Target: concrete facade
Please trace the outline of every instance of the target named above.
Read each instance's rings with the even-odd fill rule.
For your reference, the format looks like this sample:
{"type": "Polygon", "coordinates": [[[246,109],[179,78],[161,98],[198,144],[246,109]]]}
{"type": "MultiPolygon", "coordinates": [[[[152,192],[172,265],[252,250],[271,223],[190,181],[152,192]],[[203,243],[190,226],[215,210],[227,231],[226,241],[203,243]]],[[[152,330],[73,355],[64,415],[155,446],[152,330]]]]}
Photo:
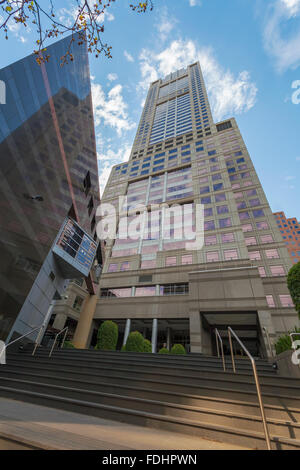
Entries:
{"type": "MultiPolygon", "coordinates": [[[[119,221],[139,204],[144,204],[145,210],[141,224],[145,233],[151,204],[157,204],[159,215],[156,222],[156,235],[140,240],[108,240],[105,247],[105,262],[100,283],[101,291],[94,317],[96,321],[115,319],[121,327],[121,333],[125,334],[125,320],[131,319],[131,329],[147,330],[151,321],[158,320],[158,332],[162,332],[158,347],[171,342],[169,332],[186,337],[186,324],[189,334],[184,343],[191,352],[214,354],[215,348],[213,336],[214,328],[218,327],[225,340],[227,326],[233,327],[255,355],[268,355],[262,328],[266,327],[272,340],[299,323],[286,284],[286,276],[291,266],[291,260],[236,122],[234,118],[214,124],[200,66],[196,63],[151,85],[129,161],[113,168],[102,199],[115,207],[119,221]],[[204,246],[197,250],[188,250],[182,238],[168,241],[164,237],[165,204],[176,203],[190,211],[189,223],[195,228],[194,208],[198,204],[204,206],[204,246]],[[127,201],[119,207],[119,196],[127,196],[127,201]]],[[[167,227],[176,232],[176,220],[172,219],[167,227]]]]}

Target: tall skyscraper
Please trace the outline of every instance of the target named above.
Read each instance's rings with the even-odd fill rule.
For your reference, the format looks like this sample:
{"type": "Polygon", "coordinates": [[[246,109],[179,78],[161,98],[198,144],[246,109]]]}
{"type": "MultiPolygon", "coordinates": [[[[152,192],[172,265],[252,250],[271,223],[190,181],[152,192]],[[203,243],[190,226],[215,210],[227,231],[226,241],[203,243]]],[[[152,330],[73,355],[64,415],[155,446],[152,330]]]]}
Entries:
{"type": "Polygon", "coordinates": [[[158,208],[152,221],[155,227],[149,236],[146,232],[150,225],[148,219],[144,219],[142,240],[130,238],[107,242],[105,263],[101,281],[101,295],[95,313],[95,326],[100,320],[115,319],[126,337],[129,330],[138,330],[152,340],[154,351],[166,344],[183,343],[191,352],[215,353],[214,331],[216,327],[226,336],[227,325],[233,327],[255,355],[268,355],[264,327],[273,338],[299,324],[286,284],[286,276],[291,266],[291,261],[262,187],[234,117],[215,124],[213,119],[200,65],[196,63],[151,84],[129,161],[113,167],[102,201],[114,205],[119,216],[143,203],[148,209],[155,203],[158,208]],[[195,212],[197,203],[204,205],[204,246],[197,250],[186,249],[186,240],[176,234],[180,220],[176,216],[165,222],[163,203],[183,205],[186,211],[185,225],[195,228],[195,212]],[[119,196],[128,196],[124,206],[119,208],[119,196]],[[170,230],[172,239],[165,238],[166,231],[170,230]]]}
{"type": "Polygon", "coordinates": [[[281,234],[284,240],[293,263],[297,263],[300,262],[300,222],[295,218],[287,218],[284,212],[275,212],[274,215],[276,219],[277,224],[281,234]]]}
{"type": "MultiPolygon", "coordinates": [[[[74,61],[62,68],[60,64],[61,58],[69,45],[70,37],[54,44],[48,48],[50,59],[49,63],[40,66],[36,63],[35,56],[31,55],[1,70],[0,79],[5,85],[6,93],[6,102],[0,105],[0,173],[1,177],[0,232],[0,339],[5,340],[31,288],[63,221],[69,214],[96,240],[96,224],[95,213],[99,200],[99,189],[90,80],[89,75],[88,53],[86,49],[74,43],[73,48],[74,61]]],[[[41,303],[46,301],[41,295],[41,303]]]]}

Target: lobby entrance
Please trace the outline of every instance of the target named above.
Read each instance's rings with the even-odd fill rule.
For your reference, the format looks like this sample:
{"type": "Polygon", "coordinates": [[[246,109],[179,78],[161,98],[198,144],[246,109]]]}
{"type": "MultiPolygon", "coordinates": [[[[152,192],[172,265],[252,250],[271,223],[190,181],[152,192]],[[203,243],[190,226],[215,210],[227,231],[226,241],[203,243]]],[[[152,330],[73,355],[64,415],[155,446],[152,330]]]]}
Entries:
{"type": "MultiPolygon", "coordinates": [[[[225,355],[230,355],[230,346],[228,336],[228,326],[230,326],[240,339],[253,357],[260,358],[265,358],[266,354],[265,345],[263,340],[257,312],[206,312],[201,314],[204,333],[211,343],[211,355],[217,355],[216,339],[215,334],[215,329],[217,328],[221,336],[223,342],[225,355]]],[[[235,340],[233,342],[233,348],[236,356],[246,357],[245,353],[235,340]]]]}

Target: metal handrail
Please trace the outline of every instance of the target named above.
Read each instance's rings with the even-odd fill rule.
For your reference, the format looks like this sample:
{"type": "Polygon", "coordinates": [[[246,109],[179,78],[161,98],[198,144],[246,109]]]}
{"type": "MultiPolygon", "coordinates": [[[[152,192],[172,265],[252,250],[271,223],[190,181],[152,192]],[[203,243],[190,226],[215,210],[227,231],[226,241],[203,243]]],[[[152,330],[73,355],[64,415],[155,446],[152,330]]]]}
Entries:
{"type": "Polygon", "coordinates": [[[300,336],[300,331],[299,333],[295,332],[293,332],[289,334],[290,337],[292,342],[292,346],[295,352],[298,349],[296,348],[298,347],[294,346],[294,342],[293,337],[296,336],[300,336]]]}
{"type": "Polygon", "coordinates": [[[262,327],[262,329],[265,333],[267,340],[271,355],[271,357],[273,357],[274,359],[274,354],[272,344],[271,342],[269,333],[266,327],[262,327]]]}
{"type": "Polygon", "coordinates": [[[271,450],[271,445],[268,427],[266,419],[265,412],[263,404],[261,392],[257,371],[256,364],[254,359],[245,346],[234,331],[228,326],[228,333],[231,353],[233,370],[236,374],[236,369],[233,350],[232,341],[232,336],[234,337],[244,351],[248,357],[250,359],[253,371],[256,387],[259,404],[262,418],[265,436],[268,451],[271,450]]]}
{"type": "Polygon", "coordinates": [[[65,332],[62,343],[60,347],[61,348],[63,348],[69,328],[67,327],[66,327],[56,334],[55,339],[50,352],[49,357],[51,357],[55,346],[58,338],[61,334],[65,332]]]}
{"type": "Polygon", "coordinates": [[[35,342],[35,347],[32,353],[32,356],[34,356],[36,351],[41,334],[41,333],[45,327],[45,325],[44,324],[39,327],[37,327],[32,330],[26,334],[20,337],[4,346],[4,347],[1,352],[0,357],[0,361],[1,363],[1,358],[2,356],[5,352],[8,347],[29,336],[35,332],[35,331],[39,331],[39,333],[35,342]]]}
{"type": "Polygon", "coordinates": [[[226,370],[225,360],[224,353],[224,349],[223,342],[221,336],[219,332],[216,327],[215,331],[216,339],[217,352],[219,359],[220,357],[220,353],[219,342],[220,342],[222,358],[223,368],[225,372],[226,370]]]}

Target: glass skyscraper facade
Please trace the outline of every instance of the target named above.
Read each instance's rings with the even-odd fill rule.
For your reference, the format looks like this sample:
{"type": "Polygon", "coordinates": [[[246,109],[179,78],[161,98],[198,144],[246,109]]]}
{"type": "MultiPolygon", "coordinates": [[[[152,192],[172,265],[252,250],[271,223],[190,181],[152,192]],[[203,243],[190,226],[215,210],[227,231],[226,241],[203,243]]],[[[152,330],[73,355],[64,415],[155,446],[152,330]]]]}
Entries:
{"type": "Polygon", "coordinates": [[[141,204],[146,206],[142,240],[120,239],[107,243],[101,295],[95,315],[96,319],[114,318],[124,327],[124,321],[133,322],[135,328],[149,330],[153,320],[161,326],[161,345],[167,341],[163,332],[171,328],[176,338],[181,334],[187,347],[194,352],[213,352],[213,333],[216,326],[222,330],[229,325],[234,326],[255,354],[266,355],[263,326],[275,337],[296,325],[298,321],[286,284],[286,276],[291,265],[291,260],[234,117],[219,123],[214,123],[200,65],[196,63],[151,84],[129,161],[113,168],[102,200],[115,206],[119,216],[141,204]],[[200,250],[186,250],[186,240],[176,236],[176,230],[182,221],[175,216],[166,224],[164,203],[179,205],[188,213],[184,223],[195,229],[195,204],[204,205],[204,246],[200,250]],[[156,204],[156,231],[148,235],[148,211],[151,204],[156,204]],[[119,207],[119,196],[127,196],[127,206],[119,207]],[[165,230],[171,231],[171,239],[165,239],[165,230]]]}
{"type": "Polygon", "coordinates": [[[36,62],[34,54],[0,70],[0,78],[6,85],[6,104],[0,105],[0,172],[1,176],[0,233],[0,339],[6,338],[52,244],[65,217],[69,214],[90,234],[96,239],[96,224],[95,213],[99,200],[99,189],[88,57],[85,47],[72,44],[74,60],[61,68],[61,58],[69,46],[70,37],[51,45],[48,49],[50,57],[49,63],[39,66],[36,62]]]}

